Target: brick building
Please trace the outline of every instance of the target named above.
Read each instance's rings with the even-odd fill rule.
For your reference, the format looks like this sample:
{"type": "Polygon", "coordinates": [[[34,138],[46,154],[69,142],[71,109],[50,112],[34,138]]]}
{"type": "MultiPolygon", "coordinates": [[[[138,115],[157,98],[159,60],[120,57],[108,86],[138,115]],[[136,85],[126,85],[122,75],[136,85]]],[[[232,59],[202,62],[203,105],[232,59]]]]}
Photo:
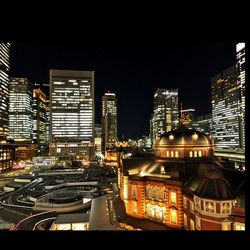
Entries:
{"type": "Polygon", "coordinates": [[[119,166],[119,175],[120,195],[125,205],[127,214],[134,217],[142,219],[148,219],[162,223],[172,229],[189,230],[245,230],[245,194],[244,190],[245,180],[245,175],[241,172],[222,165],[214,156],[214,144],[210,135],[191,129],[181,125],[178,129],[162,134],[155,143],[154,150],[154,158],[137,154],[127,159],[121,158],[119,166]]]}

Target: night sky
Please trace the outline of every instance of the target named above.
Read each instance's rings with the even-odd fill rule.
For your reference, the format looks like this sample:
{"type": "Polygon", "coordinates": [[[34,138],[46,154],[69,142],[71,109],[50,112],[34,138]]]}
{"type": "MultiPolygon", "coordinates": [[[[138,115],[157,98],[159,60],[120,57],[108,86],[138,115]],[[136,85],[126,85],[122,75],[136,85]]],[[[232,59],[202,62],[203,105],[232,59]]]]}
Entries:
{"type": "Polygon", "coordinates": [[[201,115],[211,113],[211,78],[234,64],[236,60],[235,43],[229,42],[210,43],[192,42],[171,42],[163,40],[88,40],[79,42],[21,43],[12,43],[11,54],[11,77],[27,77],[32,83],[49,84],[49,69],[88,70],[95,70],[95,89],[96,123],[100,123],[101,113],[101,97],[107,90],[116,93],[118,101],[118,128],[119,136],[135,139],[149,134],[149,119],[153,109],[153,92],[158,88],[172,89],[170,88],[179,88],[179,102],[183,102],[183,108],[196,108],[196,115],[201,115]]]}

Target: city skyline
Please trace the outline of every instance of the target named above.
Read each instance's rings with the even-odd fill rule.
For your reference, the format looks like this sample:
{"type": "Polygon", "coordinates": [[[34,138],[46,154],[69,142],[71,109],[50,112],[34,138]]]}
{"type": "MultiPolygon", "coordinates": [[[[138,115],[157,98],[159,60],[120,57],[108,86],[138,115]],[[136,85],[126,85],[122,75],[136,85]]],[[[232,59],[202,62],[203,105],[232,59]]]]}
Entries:
{"type": "Polygon", "coordinates": [[[10,77],[17,77],[20,75],[29,79],[34,83],[41,84],[49,84],[49,69],[95,70],[95,98],[96,114],[95,119],[97,124],[101,122],[101,97],[105,92],[110,91],[116,94],[118,101],[118,136],[122,137],[135,139],[149,134],[149,126],[150,115],[153,108],[153,93],[159,88],[171,89],[172,88],[178,88],[179,94],[179,102],[183,102],[183,107],[188,108],[195,108],[196,112],[196,116],[211,113],[211,78],[215,75],[236,63],[235,50],[236,43],[224,42],[226,43],[187,43],[150,40],[143,41],[137,40],[110,40],[112,41],[105,40],[97,42],[87,40],[86,42],[66,43],[13,43],[11,53],[11,62],[10,77]],[[131,124],[130,120],[137,121],[131,124]]]}

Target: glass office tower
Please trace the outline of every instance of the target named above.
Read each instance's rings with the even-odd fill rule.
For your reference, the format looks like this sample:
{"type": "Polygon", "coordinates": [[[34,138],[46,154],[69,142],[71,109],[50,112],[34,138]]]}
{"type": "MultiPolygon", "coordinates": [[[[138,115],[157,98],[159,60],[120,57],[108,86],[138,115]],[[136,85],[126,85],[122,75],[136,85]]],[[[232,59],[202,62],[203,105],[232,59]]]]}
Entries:
{"type": "Polygon", "coordinates": [[[114,147],[117,140],[117,101],[116,97],[114,93],[105,93],[105,94],[102,98],[102,129],[103,137],[102,150],[104,153],[106,149],[114,147]]]}
{"type": "Polygon", "coordinates": [[[88,158],[89,147],[91,143],[94,145],[94,119],[95,115],[94,110],[94,71],[82,71],[60,70],[50,70],[50,155],[65,160],[75,160],[88,158]]]}
{"type": "Polygon", "coordinates": [[[31,143],[33,138],[33,121],[32,98],[32,85],[30,81],[26,78],[10,78],[10,90],[9,107],[10,137],[14,139],[16,142],[31,143]]]}
{"type": "Polygon", "coordinates": [[[10,63],[9,59],[10,53],[10,43],[0,43],[0,141],[6,138],[9,134],[9,118],[8,114],[9,102],[9,75],[10,63]]]}

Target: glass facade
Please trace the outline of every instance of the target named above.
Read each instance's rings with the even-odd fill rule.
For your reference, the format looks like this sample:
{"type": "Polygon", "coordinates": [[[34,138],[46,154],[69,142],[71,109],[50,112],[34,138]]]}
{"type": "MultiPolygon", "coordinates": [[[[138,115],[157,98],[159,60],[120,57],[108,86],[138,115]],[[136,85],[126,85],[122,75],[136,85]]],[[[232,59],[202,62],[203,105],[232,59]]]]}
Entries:
{"type": "Polygon", "coordinates": [[[245,43],[240,43],[236,45],[236,53],[237,63],[236,68],[237,66],[237,72],[238,78],[237,80],[240,84],[240,93],[241,97],[240,106],[240,115],[241,123],[240,121],[241,128],[240,126],[241,142],[241,146],[245,151],[245,43]]]}
{"type": "Polygon", "coordinates": [[[240,108],[241,104],[241,89],[240,83],[237,79],[236,68],[237,67],[233,66],[213,78],[212,79],[212,133],[214,140],[216,149],[238,149],[242,147],[242,142],[240,129],[242,121],[241,118],[241,112],[240,108]]]}
{"type": "Polygon", "coordinates": [[[38,89],[33,89],[33,137],[34,143],[41,144],[45,144],[46,142],[46,96],[40,88],[36,88],[38,89]]]}
{"type": "Polygon", "coordinates": [[[182,110],[180,111],[181,117],[181,123],[186,125],[188,127],[190,126],[194,119],[194,117],[195,109],[184,109],[186,110],[182,110]]]}
{"type": "Polygon", "coordinates": [[[10,90],[9,107],[10,137],[14,139],[15,141],[20,142],[32,142],[33,136],[33,121],[32,98],[32,85],[30,81],[26,78],[10,78],[10,90]]]}
{"type": "Polygon", "coordinates": [[[112,148],[115,144],[117,140],[117,101],[116,97],[114,93],[105,93],[105,94],[102,98],[102,124],[103,140],[103,144],[102,148],[103,152],[108,148],[112,148]]]}
{"type": "Polygon", "coordinates": [[[206,114],[208,115],[204,115],[196,117],[195,117],[191,125],[191,127],[192,127],[198,131],[205,133],[211,133],[212,119],[212,114],[206,114]]]}
{"type": "Polygon", "coordinates": [[[82,157],[88,154],[88,145],[94,142],[94,71],[80,71],[58,70],[50,70],[50,108],[51,112],[50,121],[50,152],[51,156],[55,156],[62,157],[66,159],[74,159],[77,157],[82,157]]]}
{"type": "Polygon", "coordinates": [[[10,64],[9,60],[10,50],[10,43],[0,43],[0,140],[6,138],[9,134],[9,119],[8,115],[9,101],[9,72],[10,64]]]}
{"type": "Polygon", "coordinates": [[[178,89],[170,90],[161,89],[157,89],[154,94],[154,109],[153,114],[151,117],[151,126],[153,141],[154,142],[156,137],[166,132],[176,129],[179,125],[179,115],[178,94],[178,89]]]}

